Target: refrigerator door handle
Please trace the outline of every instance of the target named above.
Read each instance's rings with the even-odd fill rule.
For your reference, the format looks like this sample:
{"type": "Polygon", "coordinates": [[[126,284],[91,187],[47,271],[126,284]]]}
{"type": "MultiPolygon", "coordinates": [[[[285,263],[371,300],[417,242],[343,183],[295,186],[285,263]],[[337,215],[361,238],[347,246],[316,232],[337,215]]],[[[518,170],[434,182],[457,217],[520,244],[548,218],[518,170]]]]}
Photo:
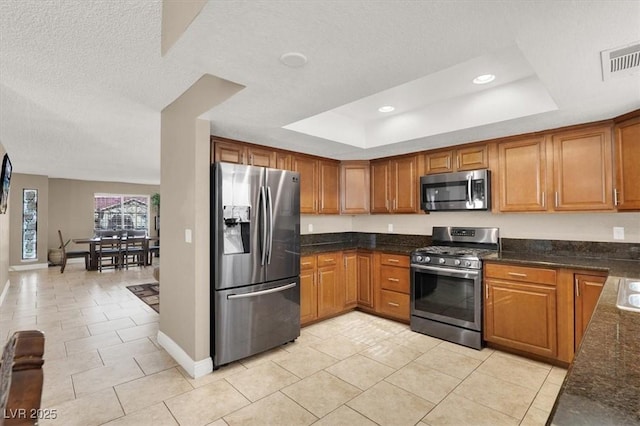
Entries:
{"type": "Polygon", "coordinates": [[[295,282],[289,284],[271,289],[263,290],[255,292],[240,294],[231,294],[227,295],[227,300],[255,297],[259,296],[278,292],[286,290],[294,287],[298,284],[295,282]]]}
{"type": "Polygon", "coordinates": [[[260,242],[261,252],[261,265],[264,266],[266,261],[267,255],[267,209],[266,200],[265,187],[261,186],[260,190],[259,201],[259,205],[261,209],[262,221],[262,237],[260,242]]]}
{"type": "Polygon", "coordinates": [[[267,207],[269,218],[269,236],[268,243],[267,260],[267,264],[271,264],[271,259],[273,240],[273,206],[272,201],[271,188],[267,186],[267,199],[268,207],[267,207]]]}

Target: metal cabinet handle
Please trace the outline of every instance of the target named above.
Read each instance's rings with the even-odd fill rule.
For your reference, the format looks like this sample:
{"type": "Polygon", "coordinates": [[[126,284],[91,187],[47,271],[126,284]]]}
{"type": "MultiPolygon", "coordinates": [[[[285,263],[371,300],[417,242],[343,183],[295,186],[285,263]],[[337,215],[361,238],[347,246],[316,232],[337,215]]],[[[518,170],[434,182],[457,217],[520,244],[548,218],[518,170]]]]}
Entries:
{"type": "Polygon", "coordinates": [[[513,276],[521,277],[525,277],[526,279],[527,275],[527,274],[511,272],[508,272],[508,275],[513,276]]]}
{"type": "Polygon", "coordinates": [[[226,296],[228,300],[236,299],[254,297],[274,293],[286,290],[292,288],[296,286],[296,282],[294,282],[289,284],[282,286],[270,289],[255,292],[240,294],[230,294],[226,296]]]}
{"type": "Polygon", "coordinates": [[[542,198],[542,207],[545,208],[546,208],[546,193],[547,192],[543,191],[541,196],[542,198]]]}
{"type": "Polygon", "coordinates": [[[613,192],[614,198],[614,206],[617,206],[619,204],[618,197],[618,193],[617,189],[614,188],[613,192]]]}
{"type": "Polygon", "coordinates": [[[556,190],[555,195],[555,206],[557,209],[558,205],[558,193],[556,190]]]}
{"type": "Polygon", "coordinates": [[[576,297],[580,297],[579,283],[578,278],[575,278],[575,291],[576,297]]]}
{"type": "Polygon", "coordinates": [[[450,167],[450,163],[451,157],[447,156],[447,164],[446,168],[449,169],[450,167]]]}
{"type": "Polygon", "coordinates": [[[460,155],[456,156],[456,159],[457,169],[461,168],[460,167],[460,156],[458,156],[460,155]]]}
{"type": "Polygon", "coordinates": [[[488,283],[485,287],[485,293],[486,299],[489,299],[489,287],[488,283]]]}
{"type": "Polygon", "coordinates": [[[388,302],[388,305],[395,307],[399,307],[400,305],[396,303],[392,302],[388,302]]]}
{"type": "Polygon", "coordinates": [[[300,264],[305,265],[311,265],[311,262],[303,262],[300,264]]]}
{"type": "Polygon", "coordinates": [[[390,259],[392,258],[386,260],[389,262],[393,263],[397,263],[400,261],[396,259],[390,259]]]}
{"type": "Polygon", "coordinates": [[[335,262],[335,259],[324,259],[324,262],[335,262]]]}
{"type": "Polygon", "coordinates": [[[397,282],[399,282],[399,279],[395,278],[388,278],[388,281],[397,282]]]}

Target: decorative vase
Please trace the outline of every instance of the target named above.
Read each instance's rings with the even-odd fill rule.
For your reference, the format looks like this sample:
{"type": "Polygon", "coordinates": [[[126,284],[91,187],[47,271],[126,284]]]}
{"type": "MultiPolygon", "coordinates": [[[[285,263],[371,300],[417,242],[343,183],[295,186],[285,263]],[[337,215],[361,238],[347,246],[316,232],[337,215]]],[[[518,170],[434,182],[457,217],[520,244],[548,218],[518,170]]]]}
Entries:
{"type": "Polygon", "coordinates": [[[57,249],[49,249],[48,252],[48,261],[53,265],[61,265],[62,261],[62,251],[63,250],[55,248],[57,249]]]}

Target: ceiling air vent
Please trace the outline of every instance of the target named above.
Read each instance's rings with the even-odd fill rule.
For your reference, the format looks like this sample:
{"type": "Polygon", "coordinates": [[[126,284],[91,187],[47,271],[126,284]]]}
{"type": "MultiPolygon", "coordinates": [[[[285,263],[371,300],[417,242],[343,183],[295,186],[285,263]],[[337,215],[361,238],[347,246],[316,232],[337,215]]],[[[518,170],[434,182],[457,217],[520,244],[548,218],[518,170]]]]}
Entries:
{"type": "Polygon", "coordinates": [[[636,73],[640,70],[640,41],[631,45],[608,50],[601,52],[602,67],[603,75],[603,82],[613,78],[630,76],[636,73]]]}

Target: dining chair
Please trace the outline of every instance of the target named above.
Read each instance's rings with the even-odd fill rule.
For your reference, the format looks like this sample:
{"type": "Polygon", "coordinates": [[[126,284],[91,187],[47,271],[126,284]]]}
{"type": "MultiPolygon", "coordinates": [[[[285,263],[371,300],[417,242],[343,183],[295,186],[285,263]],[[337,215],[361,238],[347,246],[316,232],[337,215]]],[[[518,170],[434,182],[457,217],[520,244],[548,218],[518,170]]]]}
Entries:
{"type": "Polygon", "coordinates": [[[99,241],[97,254],[98,258],[98,269],[101,273],[103,269],[110,268],[119,268],[121,264],[121,240],[119,236],[114,237],[112,236],[101,236],[99,241]]]}
{"type": "Polygon", "coordinates": [[[146,254],[145,250],[146,244],[146,237],[126,237],[128,238],[123,238],[121,247],[122,263],[127,270],[130,265],[141,266],[146,266],[146,254]]]}
{"type": "Polygon", "coordinates": [[[61,268],[60,272],[63,273],[66,267],[67,259],[70,258],[85,258],[85,269],[89,269],[89,265],[90,253],[89,251],[84,251],[80,250],[76,251],[66,251],[66,244],[59,229],[58,232],[60,242],[60,246],[62,253],[61,268]]]}

